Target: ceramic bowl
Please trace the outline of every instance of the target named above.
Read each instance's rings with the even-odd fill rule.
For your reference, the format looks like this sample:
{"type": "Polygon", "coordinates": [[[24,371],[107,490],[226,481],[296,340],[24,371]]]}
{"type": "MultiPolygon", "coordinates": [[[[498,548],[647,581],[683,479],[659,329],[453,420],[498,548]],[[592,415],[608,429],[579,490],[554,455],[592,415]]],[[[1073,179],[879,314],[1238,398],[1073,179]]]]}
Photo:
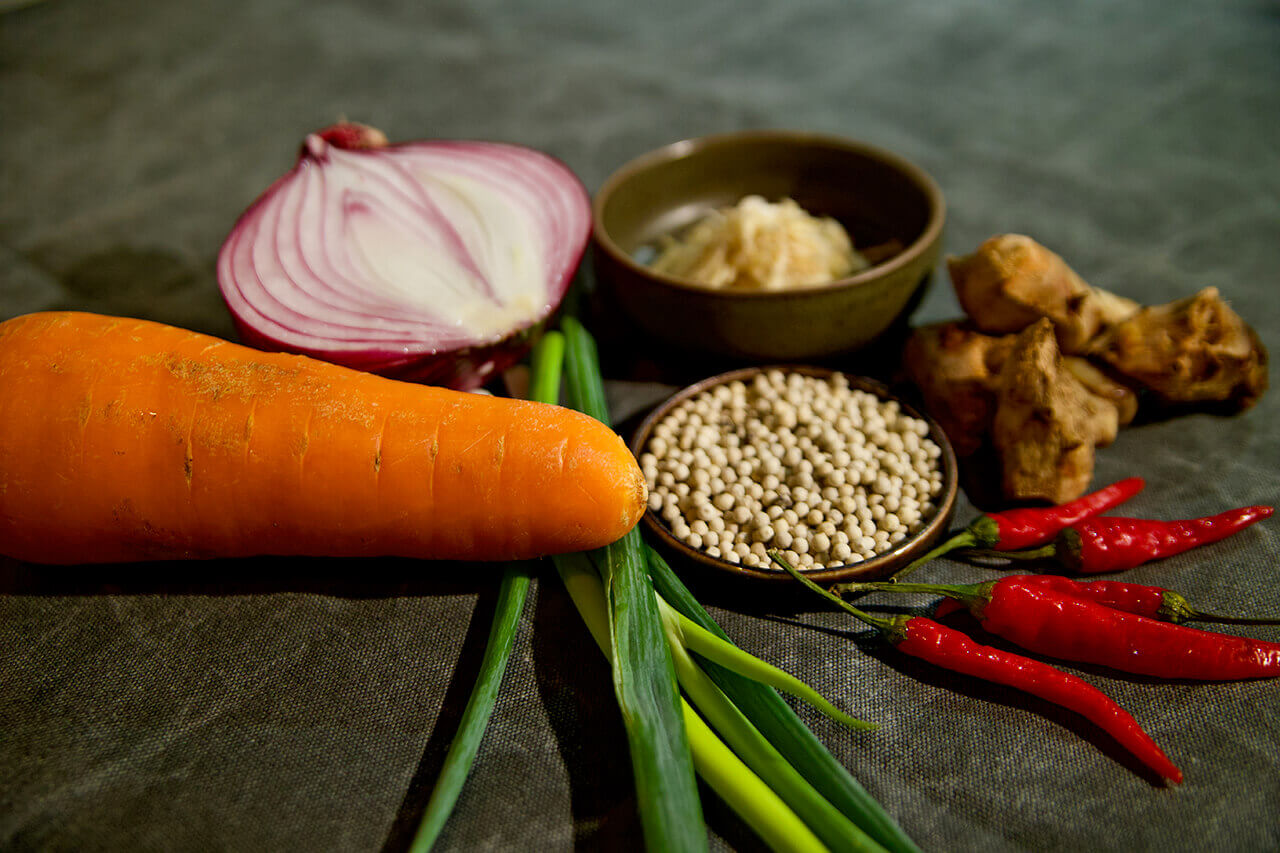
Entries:
{"type": "Polygon", "coordinates": [[[938,261],[946,208],[940,188],[923,170],[895,154],[856,141],[807,133],[768,130],[722,134],[677,142],[632,160],[608,178],[594,197],[593,264],[603,295],[617,305],[645,335],[676,346],[751,363],[817,360],[866,347],[909,311],[938,261]],[[896,241],[903,247],[897,254],[850,277],[823,284],[770,292],[717,290],[654,272],[641,261],[664,235],[674,235],[715,208],[733,205],[752,193],[774,202],[790,197],[813,216],[831,216],[844,225],[858,248],[896,241]]]}
{"type": "MultiPolygon", "coordinates": [[[[958,498],[958,468],[954,451],[944,432],[935,422],[875,380],[845,374],[850,387],[868,392],[885,401],[895,400],[905,414],[927,422],[929,438],[941,449],[938,464],[942,472],[942,487],[934,502],[935,510],[913,534],[872,558],[834,568],[806,569],[804,575],[820,583],[881,579],[926,553],[948,529],[958,498]]],[[[681,390],[654,408],[639,425],[631,438],[630,447],[638,459],[645,450],[655,428],[681,403],[717,386],[739,381],[749,385],[758,373],[774,369],[813,376],[830,377],[834,371],[824,368],[799,365],[772,365],[736,369],[695,383],[681,390]]],[[[642,524],[668,554],[692,564],[736,577],[768,581],[791,581],[790,576],[780,568],[747,567],[713,556],[677,538],[658,513],[649,509],[642,518],[642,524]]]]}

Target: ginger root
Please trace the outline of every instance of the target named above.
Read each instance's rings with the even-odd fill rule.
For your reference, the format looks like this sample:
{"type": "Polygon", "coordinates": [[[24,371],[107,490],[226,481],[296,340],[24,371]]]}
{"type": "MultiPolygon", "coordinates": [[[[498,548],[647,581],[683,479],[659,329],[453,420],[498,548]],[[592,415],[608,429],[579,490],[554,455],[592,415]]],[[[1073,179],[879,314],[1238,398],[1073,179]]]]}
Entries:
{"type": "MultiPolygon", "coordinates": [[[[992,336],[981,333],[965,321],[948,321],[914,329],[905,345],[903,363],[905,378],[919,389],[925,407],[948,435],[958,456],[963,458],[976,454],[988,440],[1011,355],[1019,345],[1019,335],[992,336]]],[[[1112,407],[1119,426],[1129,423],[1137,412],[1137,399],[1132,390],[1113,381],[1086,360],[1072,356],[1061,356],[1062,384],[1072,380],[1090,397],[1089,406],[1112,407]]]]}
{"type": "Polygon", "coordinates": [[[1044,316],[1053,322],[1061,351],[1068,354],[1084,353],[1092,339],[1111,325],[1135,313],[1140,307],[1138,303],[1089,285],[1067,265],[1062,258],[1031,238],[1016,234],[1004,234],[988,238],[970,255],[947,258],[948,269],[961,306],[979,330],[994,334],[1017,333],[1044,316]]]}
{"type": "Polygon", "coordinates": [[[1193,296],[1160,306],[1146,307],[1105,333],[1094,343],[1094,354],[1120,376],[1156,394],[1164,403],[1175,404],[1222,402],[1244,409],[1253,405],[1268,387],[1268,354],[1255,333],[1220,296],[1216,287],[1206,287],[1193,296]]]}
{"type": "Polygon", "coordinates": [[[1133,389],[1114,380],[1085,358],[1074,356],[1063,356],[1063,362],[1065,367],[1091,395],[1109,403],[1116,408],[1119,425],[1123,427],[1131,423],[1136,416],[1139,404],[1137,395],[1133,389]]]}
{"type": "Polygon", "coordinates": [[[1044,317],[1018,335],[1000,374],[1000,385],[990,433],[1000,459],[1004,497],[1013,500],[1044,500],[1060,504],[1083,494],[1092,480],[1096,448],[1114,442],[1119,428],[1119,415],[1115,406],[1088,391],[1065,364],[1057,344],[1052,322],[1044,317]]]}
{"type": "Polygon", "coordinates": [[[903,365],[906,378],[920,389],[924,406],[948,434],[959,457],[976,459],[980,449],[993,448],[1001,469],[1001,489],[1006,500],[1068,501],[1084,493],[1091,479],[1096,448],[1113,442],[1117,430],[1133,421],[1141,404],[1189,405],[1224,404],[1243,410],[1256,402],[1268,387],[1268,355],[1253,329],[1210,287],[1186,299],[1151,308],[1088,284],[1060,257],[1027,236],[1005,233],[986,240],[972,254],[947,259],[957,297],[969,317],[915,329],[905,345],[903,365]]]}
{"type": "Polygon", "coordinates": [[[962,457],[973,455],[985,443],[995,408],[995,398],[999,385],[999,372],[1013,344],[1013,336],[994,337],[980,333],[970,325],[962,322],[946,322],[915,329],[905,343],[903,365],[907,379],[920,390],[925,406],[948,436],[957,454],[962,457]]]}

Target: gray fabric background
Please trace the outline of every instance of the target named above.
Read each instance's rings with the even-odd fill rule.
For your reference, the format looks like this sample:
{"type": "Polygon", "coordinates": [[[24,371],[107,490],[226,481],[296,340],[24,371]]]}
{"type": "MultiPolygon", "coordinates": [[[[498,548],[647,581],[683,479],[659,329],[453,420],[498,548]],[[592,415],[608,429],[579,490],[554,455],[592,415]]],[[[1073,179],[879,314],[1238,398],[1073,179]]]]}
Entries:
{"type": "MultiPolygon", "coordinates": [[[[501,138],[561,156],[592,189],[629,157],[682,137],[751,126],[837,132],[899,151],[934,174],[951,204],[946,251],[968,251],[993,232],[1027,232],[1063,255],[1090,281],[1153,304],[1217,284],[1275,352],[1280,351],[1280,8],[1273,2],[927,2],[513,2],[359,3],[232,0],[216,4],[54,0],[0,6],[0,318],[57,306],[143,316],[226,336],[233,332],[212,278],[215,253],[236,215],[289,164],[303,134],[342,115],[381,126],[392,138],[501,138]]],[[[489,566],[266,560],[225,563],[50,569],[0,561],[0,847],[13,850],[399,850],[407,843],[460,713],[486,634],[497,573],[489,566]]],[[[852,734],[801,707],[819,736],[926,850],[1273,849],[1280,847],[1280,697],[1275,683],[1171,684],[1073,668],[1128,707],[1187,773],[1181,790],[1158,788],[1097,731],[1043,703],[905,661],[814,603],[700,583],[697,590],[739,644],[803,677],[852,712],[884,724],[876,734],[852,734]]],[[[640,844],[622,737],[604,666],[554,578],[536,584],[490,731],[442,849],[630,849],[640,844]]],[[[1240,418],[1199,415],[1132,428],[1100,456],[1098,483],[1140,473],[1151,485],[1129,508],[1134,513],[1176,518],[1279,499],[1277,392],[1240,418]]],[[[1178,588],[1204,609],[1280,613],[1275,566],[1280,527],[1273,520],[1220,544],[1133,572],[1132,578],[1178,588]]],[[[755,839],[708,796],[708,815],[716,848],[755,849],[755,839]]],[[[611,387],[621,417],[636,412],[667,388],[618,382],[611,387]]],[[[959,311],[945,280],[937,280],[914,319],[936,321],[959,311]]],[[[921,576],[977,580],[983,572],[943,560],[921,576]]],[[[1276,628],[1240,631],[1279,640],[1276,628]]]]}

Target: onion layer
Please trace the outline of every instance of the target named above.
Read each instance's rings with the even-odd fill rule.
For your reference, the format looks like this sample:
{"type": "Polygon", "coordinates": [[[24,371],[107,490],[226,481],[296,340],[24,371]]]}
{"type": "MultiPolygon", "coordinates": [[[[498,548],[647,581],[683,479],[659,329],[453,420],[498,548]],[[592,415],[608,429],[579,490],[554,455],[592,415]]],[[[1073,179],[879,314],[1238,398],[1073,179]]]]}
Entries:
{"type": "Polygon", "coordinates": [[[524,355],[541,323],[558,307],[580,262],[590,232],[590,202],[583,185],[563,163],[541,152],[511,144],[467,141],[429,141],[388,145],[380,131],[344,122],[306,137],[296,166],[267,189],[239,219],[219,252],[217,272],[220,291],[245,342],[260,348],[296,352],[380,374],[466,389],[475,387],[524,355]]]}

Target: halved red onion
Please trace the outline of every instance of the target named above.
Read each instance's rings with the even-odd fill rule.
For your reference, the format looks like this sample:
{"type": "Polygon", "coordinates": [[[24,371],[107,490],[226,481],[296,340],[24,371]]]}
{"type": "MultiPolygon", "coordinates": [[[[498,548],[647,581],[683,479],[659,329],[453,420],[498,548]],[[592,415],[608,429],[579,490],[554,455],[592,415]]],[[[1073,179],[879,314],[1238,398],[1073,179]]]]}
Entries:
{"type": "Polygon", "coordinates": [[[478,386],[525,355],[539,326],[558,307],[582,258],[590,230],[590,201],[583,185],[563,163],[539,151],[505,143],[465,141],[426,141],[389,145],[380,132],[349,122],[306,136],[296,166],[267,189],[239,219],[218,254],[218,285],[244,342],[260,348],[297,352],[376,373],[464,389],[478,386]]]}

